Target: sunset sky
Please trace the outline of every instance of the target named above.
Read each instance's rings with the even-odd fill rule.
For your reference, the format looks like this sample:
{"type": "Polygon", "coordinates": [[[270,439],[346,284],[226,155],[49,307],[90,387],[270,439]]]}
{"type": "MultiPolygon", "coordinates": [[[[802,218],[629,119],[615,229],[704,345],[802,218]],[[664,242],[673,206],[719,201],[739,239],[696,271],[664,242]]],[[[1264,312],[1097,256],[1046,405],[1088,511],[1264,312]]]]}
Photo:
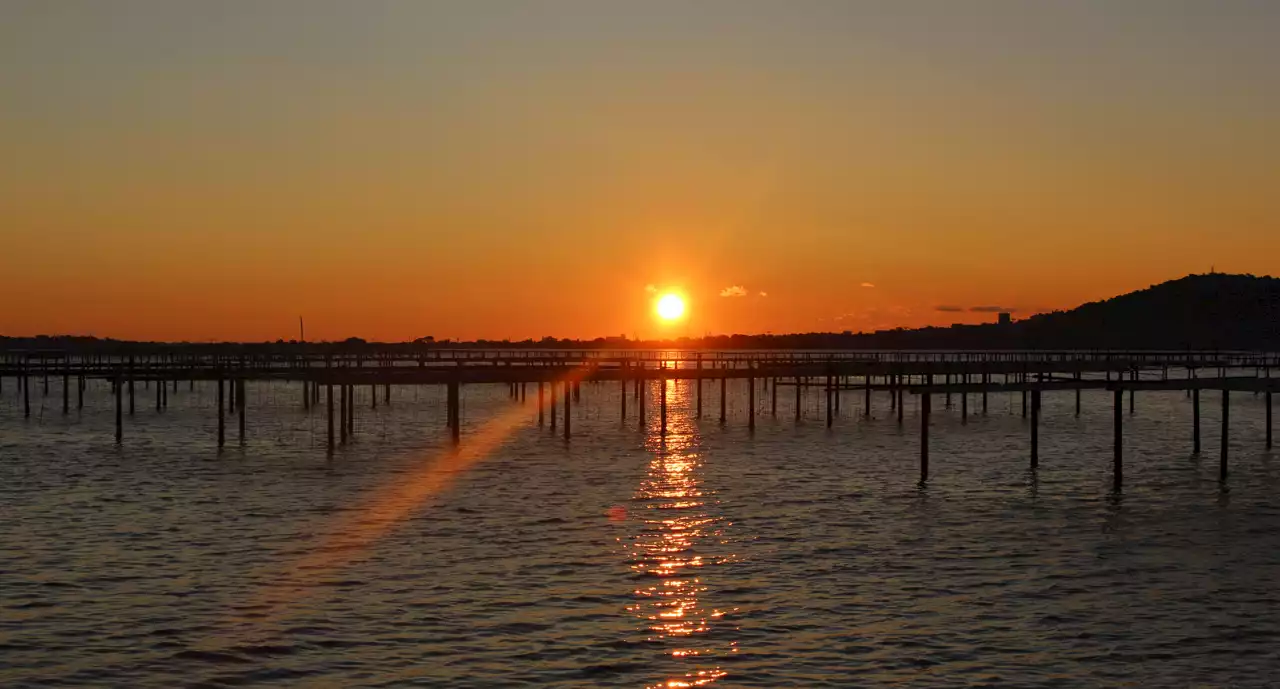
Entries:
{"type": "Polygon", "coordinates": [[[1007,307],[1022,315],[1102,298],[1193,272],[1280,272],[1280,2],[1261,0],[864,1],[660,0],[306,0],[4,0],[0,13],[0,334],[74,333],[140,339],[270,339],[295,337],[301,314],[311,339],[513,338],[853,330],[991,320],[973,307],[1007,307]],[[688,316],[671,327],[656,323],[651,302],[669,288],[686,295],[688,316]]]}

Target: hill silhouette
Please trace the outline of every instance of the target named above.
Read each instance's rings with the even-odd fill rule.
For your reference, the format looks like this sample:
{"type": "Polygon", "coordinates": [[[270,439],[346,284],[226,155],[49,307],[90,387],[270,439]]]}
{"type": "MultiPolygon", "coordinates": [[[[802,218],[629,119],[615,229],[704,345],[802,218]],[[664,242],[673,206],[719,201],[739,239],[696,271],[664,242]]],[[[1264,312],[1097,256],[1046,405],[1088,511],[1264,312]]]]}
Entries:
{"type": "Polygon", "coordinates": [[[1070,310],[1040,314],[1005,325],[989,324],[885,330],[872,333],[804,333],[777,335],[729,335],[656,341],[635,341],[616,337],[579,340],[548,337],[537,340],[456,342],[425,337],[407,343],[371,343],[355,337],[336,342],[194,343],[142,343],[74,336],[11,338],[0,336],[0,350],[56,350],[119,353],[171,350],[236,353],[308,351],[346,352],[497,347],[557,349],[580,348],[614,349],[635,348],[781,349],[940,349],[967,350],[1013,349],[1280,350],[1280,278],[1212,273],[1188,276],[1101,301],[1088,303],[1070,310]]]}

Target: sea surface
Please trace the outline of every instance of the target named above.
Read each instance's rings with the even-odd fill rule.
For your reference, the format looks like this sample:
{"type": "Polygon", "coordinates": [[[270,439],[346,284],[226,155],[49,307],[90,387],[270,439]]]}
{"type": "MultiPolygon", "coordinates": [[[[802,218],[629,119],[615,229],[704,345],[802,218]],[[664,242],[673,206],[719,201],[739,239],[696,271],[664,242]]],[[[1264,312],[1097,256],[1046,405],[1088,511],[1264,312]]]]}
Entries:
{"type": "Polygon", "coordinates": [[[324,408],[303,411],[299,384],[250,383],[243,444],[229,416],[225,449],[216,448],[216,397],[211,384],[180,384],[162,413],[154,410],[154,391],[139,383],[136,414],[126,414],[123,445],[115,445],[113,400],[105,382],[90,382],[83,411],[62,415],[60,381],[33,381],[33,416],[25,420],[12,378],[0,390],[0,686],[635,687],[1279,687],[1280,683],[1280,459],[1264,450],[1263,397],[1232,395],[1229,481],[1218,484],[1220,394],[1203,394],[1204,455],[1192,456],[1191,401],[1181,392],[1139,393],[1133,416],[1125,409],[1124,493],[1112,492],[1112,397],[1087,390],[1077,419],[1072,392],[1045,393],[1039,470],[1029,470],[1029,428],[1017,394],[992,394],[986,416],[974,394],[967,425],[941,395],[933,400],[931,479],[919,486],[919,402],[910,397],[900,426],[881,392],[864,418],[861,392],[846,392],[832,428],[826,428],[819,390],[807,390],[797,424],[793,388],[780,387],[776,418],[770,392],[759,391],[755,432],[748,431],[745,382],[730,382],[726,422],[719,422],[719,384],[706,384],[703,419],[695,418],[695,383],[668,384],[668,434],[659,428],[659,383],[649,385],[643,423],[630,390],[623,420],[618,383],[583,383],[566,443],[561,395],[557,431],[538,426],[535,385],[514,402],[506,386],[465,387],[460,449],[449,445],[442,388],[394,387],[390,406],[359,389],[355,438],[326,453],[324,408]]]}

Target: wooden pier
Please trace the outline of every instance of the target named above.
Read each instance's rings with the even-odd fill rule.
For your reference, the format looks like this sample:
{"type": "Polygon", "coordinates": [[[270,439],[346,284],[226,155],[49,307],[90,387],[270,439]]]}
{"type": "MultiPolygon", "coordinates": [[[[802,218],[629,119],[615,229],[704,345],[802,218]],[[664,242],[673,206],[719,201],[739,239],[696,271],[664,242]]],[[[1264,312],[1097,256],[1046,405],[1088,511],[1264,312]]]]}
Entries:
{"type": "MultiPolygon", "coordinates": [[[[1266,419],[1265,448],[1272,448],[1272,397],[1280,388],[1280,380],[1270,377],[1280,355],[1254,352],[1050,351],[946,352],[797,351],[493,350],[395,346],[292,345],[282,352],[251,345],[229,354],[225,347],[177,346],[115,351],[0,351],[0,395],[7,385],[16,385],[23,416],[30,416],[33,379],[48,396],[50,378],[61,379],[61,413],[69,414],[74,386],[77,410],[83,408],[87,380],[109,380],[113,390],[116,442],[124,442],[124,420],[137,414],[137,384],[154,389],[156,411],[162,411],[181,382],[216,382],[217,395],[217,444],[226,443],[226,414],[234,415],[239,440],[247,434],[247,385],[281,380],[301,384],[299,409],[308,412],[324,404],[327,424],[326,444],[330,451],[353,436],[357,387],[369,387],[371,408],[377,409],[380,387],[384,406],[391,404],[391,386],[444,386],[446,393],[446,422],[452,442],[462,443],[461,392],[465,385],[507,385],[512,400],[525,401],[529,384],[536,385],[537,425],[560,426],[566,441],[571,440],[573,412],[583,381],[614,381],[622,387],[620,418],[628,418],[628,385],[634,394],[634,414],[645,423],[645,382],[676,380],[696,381],[696,415],[704,416],[703,383],[719,380],[719,421],[726,422],[726,383],[732,379],[748,381],[747,429],[755,429],[758,387],[772,417],[777,415],[778,388],[794,387],[798,423],[802,389],[821,388],[825,398],[825,426],[840,414],[841,393],[854,392],[863,399],[862,414],[870,416],[874,393],[888,393],[890,410],[902,424],[905,394],[920,397],[920,482],[929,479],[929,431],[935,396],[949,409],[958,395],[962,423],[968,422],[970,395],[980,395],[979,413],[986,414],[991,393],[1020,393],[1022,415],[1029,418],[1029,465],[1034,470],[1039,464],[1040,413],[1043,394],[1074,394],[1076,415],[1081,413],[1081,390],[1105,390],[1113,392],[1113,479],[1117,491],[1123,485],[1123,406],[1134,414],[1137,392],[1185,390],[1193,405],[1192,452],[1200,452],[1200,392],[1210,389],[1222,393],[1220,479],[1227,480],[1231,393],[1248,392],[1265,396],[1266,419]],[[558,425],[557,398],[564,404],[558,425]]],[[[657,402],[661,433],[667,432],[667,398],[661,393],[657,402]]]]}

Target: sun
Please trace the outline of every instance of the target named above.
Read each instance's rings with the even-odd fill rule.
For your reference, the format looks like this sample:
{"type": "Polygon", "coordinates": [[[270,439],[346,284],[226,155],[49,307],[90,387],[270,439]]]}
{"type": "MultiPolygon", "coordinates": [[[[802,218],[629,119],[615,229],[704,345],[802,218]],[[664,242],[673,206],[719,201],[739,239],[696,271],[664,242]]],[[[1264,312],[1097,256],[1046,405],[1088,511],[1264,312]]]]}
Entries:
{"type": "Polygon", "coordinates": [[[656,304],[656,311],[658,315],[662,320],[669,321],[677,320],[683,316],[685,312],[685,302],[679,295],[672,293],[668,293],[659,298],[656,304]]]}

